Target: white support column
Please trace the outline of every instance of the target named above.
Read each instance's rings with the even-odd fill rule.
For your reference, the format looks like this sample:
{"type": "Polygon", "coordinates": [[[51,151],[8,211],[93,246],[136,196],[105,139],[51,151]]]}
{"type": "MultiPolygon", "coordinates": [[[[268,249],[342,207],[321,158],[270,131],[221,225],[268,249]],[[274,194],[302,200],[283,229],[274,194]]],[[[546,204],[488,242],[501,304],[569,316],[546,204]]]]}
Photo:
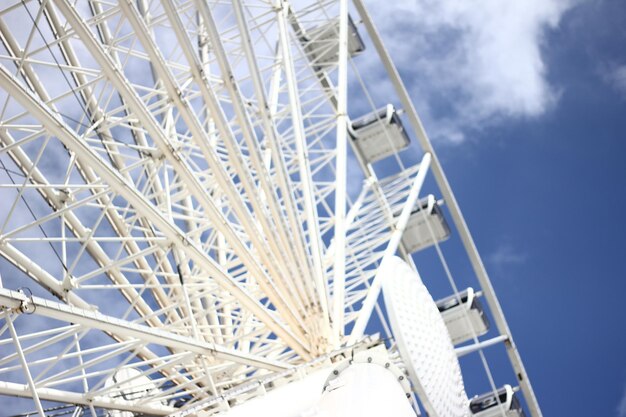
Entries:
{"type": "Polygon", "coordinates": [[[406,201],[384,253],[377,273],[369,289],[366,297],[363,303],[354,327],[348,341],[348,345],[355,344],[363,335],[377,301],[379,295],[382,288],[382,276],[380,272],[383,268],[384,263],[395,254],[401,241],[402,236],[410,215],[418,200],[420,190],[423,184],[431,162],[431,153],[426,153],[423,157],[406,201]]]}
{"type": "Polygon", "coordinates": [[[340,346],[344,331],[344,313],[346,256],[345,252],[346,240],[346,221],[347,165],[347,129],[348,117],[347,113],[348,87],[347,67],[348,63],[348,0],[340,0],[339,25],[339,52],[338,75],[336,149],[335,207],[334,242],[334,258],[333,269],[334,273],[333,288],[333,324],[336,347],[340,346]]]}
{"type": "MultiPolygon", "coordinates": [[[[371,182],[378,201],[383,210],[386,217],[390,223],[394,220],[392,213],[388,209],[388,203],[385,198],[380,189],[377,178],[371,166],[363,155],[359,147],[354,144],[354,141],[348,141],[356,158],[358,163],[367,179],[371,182]]],[[[338,96],[334,93],[335,88],[326,71],[318,70],[314,73],[326,94],[328,99],[332,107],[337,111],[339,107],[338,102],[338,96]]],[[[297,33],[302,33],[304,29],[291,7],[289,13],[289,21],[293,29],[297,33]]],[[[409,253],[405,250],[404,246],[401,241],[399,249],[400,254],[403,259],[413,266],[413,260],[409,253]]],[[[349,124],[349,117],[347,121],[349,124]]]]}

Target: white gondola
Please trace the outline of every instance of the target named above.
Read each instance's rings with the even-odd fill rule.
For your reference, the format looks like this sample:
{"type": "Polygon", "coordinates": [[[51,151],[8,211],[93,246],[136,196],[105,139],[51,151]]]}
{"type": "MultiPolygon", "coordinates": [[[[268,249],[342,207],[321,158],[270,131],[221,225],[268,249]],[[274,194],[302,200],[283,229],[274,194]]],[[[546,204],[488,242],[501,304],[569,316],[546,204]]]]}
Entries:
{"type": "Polygon", "coordinates": [[[429,195],[417,202],[417,207],[413,210],[408,221],[402,238],[402,242],[405,248],[409,253],[413,253],[428,247],[432,245],[436,242],[441,242],[447,239],[450,235],[450,229],[444,216],[440,206],[441,202],[437,201],[433,195],[429,195]]]}
{"type": "Polygon", "coordinates": [[[477,293],[470,287],[456,295],[452,295],[437,301],[437,306],[443,318],[449,333],[451,340],[456,345],[472,339],[476,336],[484,335],[489,330],[489,322],[481,304],[479,298],[480,293],[477,293]]]}
{"type": "Polygon", "coordinates": [[[402,150],[408,147],[409,143],[409,138],[403,126],[400,118],[396,110],[393,105],[388,104],[385,108],[381,109],[355,120],[352,124],[350,133],[355,144],[367,162],[375,162],[402,150]]]}
{"type": "MultiPolygon", "coordinates": [[[[310,60],[312,64],[317,66],[336,65],[338,61],[339,47],[338,48],[339,23],[339,19],[334,19],[322,25],[308,30],[302,40],[310,60]]],[[[365,50],[365,45],[351,17],[349,17],[348,24],[348,53],[350,57],[356,56],[365,50]]]]}
{"type": "Polygon", "coordinates": [[[470,403],[470,408],[474,417],[524,417],[525,415],[512,387],[508,384],[500,388],[496,393],[490,392],[474,397],[470,403]]]}

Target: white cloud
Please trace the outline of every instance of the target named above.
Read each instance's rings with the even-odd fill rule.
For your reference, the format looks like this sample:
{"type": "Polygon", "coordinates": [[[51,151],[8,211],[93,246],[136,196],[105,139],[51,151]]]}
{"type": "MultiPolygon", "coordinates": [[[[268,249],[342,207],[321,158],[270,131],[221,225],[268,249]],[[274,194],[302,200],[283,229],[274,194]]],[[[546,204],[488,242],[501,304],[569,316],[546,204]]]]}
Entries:
{"type": "Polygon", "coordinates": [[[626,98],[626,64],[621,66],[614,66],[604,71],[604,78],[616,91],[622,95],[622,97],[626,98]]]}
{"type": "Polygon", "coordinates": [[[626,417],[626,387],[625,389],[619,404],[616,409],[617,413],[617,417],[626,417]]]}
{"type": "Polygon", "coordinates": [[[499,268],[509,265],[516,264],[520,264],[525,262],[527,258],[526,254],[515,249],[509,244],[504,244],[499,247],[492,253],[488,256],[488,260],[494,267],[499,268]]]}
{"type": "Polygon", "coordinates": [[[543,56],[550,45],[545,45],[545,35],[548,30],[557,26],[564,12],[571,7],[573,2],[569,0],[524,0],[512,1],[490,0],[477,1],[457,0],[399,0],[391,3],[380,0],[367,3],[388,47],[425,119],[431,136],[459,143],[464,137],[464,132],[510,117],[529,117],[541,115],[556,101],[559,92],[546,81],[546,64],[543,56]]]}

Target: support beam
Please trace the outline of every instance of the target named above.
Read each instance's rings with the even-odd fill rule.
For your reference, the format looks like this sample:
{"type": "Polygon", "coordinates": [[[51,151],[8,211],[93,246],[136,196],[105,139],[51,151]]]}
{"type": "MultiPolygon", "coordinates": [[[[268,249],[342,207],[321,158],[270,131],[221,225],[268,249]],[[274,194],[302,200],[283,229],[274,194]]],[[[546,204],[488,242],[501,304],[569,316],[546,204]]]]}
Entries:
{"type": "Polygon", "coordinates": [[[34,382],[28,366],[28,364],[23,351],[19,340],[13,323],[13,317],[9,312],[6,316],[6,320],[15,346],[25,375],[28,383],[28,386],[32,393],[32,397],[35,404],[40,417],[45,417],[44,411],[42,407],[40,399],[36,391],[34,382]]]}
{"type": "MultiPolygon", "coordinates": [[[[96,241],[88,239],[89,232],[72,210],[68,210],[64,215],[64,223],[78,239],[85,239],[85,245],[87,250],[100,266],[107,267],[105,272],[113,282],[123,285],[130,283],[96,241]]],[[[147,317],[147,323],[155,327],[164,326],[159,317],[154,316],[151,308],[140,296],[134,288],[123,288],[119,290],[143,317],[147,317]]],[[[8,152],[10,156],[23,171],[31,173],[31,177],[34,183],[45,185],[49,184],[45,176],[30,160],[27,155],[19,146],[8,152]]],[[[56,213],[66,207],[51,188],[38,188],[42,196],[56,213]]],[[[0,143],[5,146],[16,143],[7,131],[0,131],[0,143]]],[[[60,282],[58,287],[51,291],[59,297],[67,296],[60,282]]],[[[0,245],[0,254],[3,254],[8,244],[0,245]]],[[[105,195],[98,199],[110,200],[105,195]]],[[[14,263],[15,258],[11,256],[10,260],[14,263]]],[[[21,269],[30,269],[23,266],[21,269]]],[[[34,264],[33,260],[28,261],[34,264]]]]}
{"type": "MultiPolygon", "coordinates": [[[[271,115],[264,88],[253,47],[253,43],[245,15],[245,7],[242,0],[235,0],[232,4],[240,31],[241,42],[254,88],[258,108],[265,136],[266,143],[268,143],[275,169],[275,177],[278,183],[278,187],[283,197],[285,213],[291,227],[291,236],[286,235],[288,228],[282,214],[278,213],[273,194],[268,200],[273,216],[276,220],[283,246],[287,245],[290,260],[297,268],[293,277],[301,297],[307,305],[319,305],[325,311],[323,306],[328,305],[327,299],[317,300],[318,293],[313,287],[314,283],[313,274],[309,260],[305,252],[305,242],[301,225],[298,218],[292,190],[288,183],[283,154],[279,144],[275,122],[271,115]],[[307,303],[307,299],[313,300],[307,303]]],[[[321,317],[325,322],[327,332],[330,324],[327,312],[321,317]]],[[[268,173],[263,172],[262,178],[267,185],[271,183],[268,173]]],[[[234,91],[230,94],[236,94],[240,97],[240,92],[234,91]]],[[[268,192],[265,185],[263,189],[265,194],[268,192]]],[[[270,161],[266,162],[269,170],[270,161]]],[[[224,68],[230,72],[229,67],[224,68]]],[[[253,129],[247,129],[253,133],[253,129]]],[[[305,314],[310,314],[309,310],[305,314]]]]}
{"type": "MultiPolygon", "coordinates": [[[[59,41],[58,45],[67,64],[73,68],[80,68],[80,63],[74,50],[66,35],[65,29],[59,21],[56,10],[47,2],[44,6],[44,14],[54,35],[59,41]]],[[[124,246],[131,256],[140,252],[139,247],[132,239],[128,239],[130,234],[126,224],[115,209],[110,206],[110,197],[103,195],[96,200],[102,207],[106,207],[106,215],[117,234],[124,239],[124,246]]],[[[80,89],[80,95],[92,120],[102,120],[104,115],[86,77],[79,72],[71,71],[74,81],[80,89]]],[[[30,160],[28,155],[17,145],[15,148],[8,151],[11,157],[24,172],[31,172],[33,183],[48,184],[46,178],[30,160]]],[[[32,91],[36,93],[43,102],[50,103],[51,99],[29,62],[21,62],[18,67],[32,91]]],[[[1,40],[10,55],[18,59],[22,53],[18,43],[4,22],[0,20],[1,40]]],[[[137,300],[134,306],[142,315],[149,317],[150,325],[162,325],[159,319],[147,313],[150,309],[143,301],[137,299],[137,292],[132,289],[123,289],[122,292],[129,301],[137,300]]],[[[112,262],[96,241],[85,240],[85,249],[100,266],[112,265],[112,262]]],[[[87,230],[73,212],[68,212],[64,219],[76,237],[82,238],[87,236],[87,230]]],[[[92,169],[78,157],[75,165],[87,184],[97,183],[97,178],[92,169]]],[[[41,195],[56,212],[65,206],[53,190],[39,189],[41,195]]],[[[119,157],[116,145],[107,144],[105,147],[111,160],[119,169],[124,166],[123,158],[119,157]]],[[[128,283],[124,275],[114,268],[105,270],[112,282],[124,285],[128,283]]],[[[153,288],[153,292],[161,307],[165,306],[168,296],[159,288],[153,288]]],[[[12,147],[15,143],[8,132],[0,132],[0,138],[5,148],[12,147]]],[[[135,263],[141,271],[152,271],[144,257],[137,257],[135,263]]],[[[100,125],[94,129],[105,138],[112,138],[110,130],[100,125]]],[[[170,266],[158,249],[156,254],[160,259],[159,265],[166,269],[170,266]]],[[[180,319],[176,311],[168,310],[169,321],[175,322],[180,319]]],[[[155,279],[154,273],[141,272],[145,280],[155,279]]],[[[145,230],[149,230],[145,221],[141,220],[145,230]]],[[[99,189],[92,187],[92,193],[97,194],[99,189]]],[[[58,111],[53,104],[49,104],[53,111],[58,111]]],[[[125,173],[126,180],[131,178],[125,173]]]]}
{"type": "Polygon", "coordinates": [[[27,306],[33,314],[66,322],[79,324],[94,329],[99,329],[112,335],[127,338],[135,338],[145,343],[152,343],[181,351],[190,351],[198,354],[245,365],[277,371],[288,369],[291,366],[281,362],[245,353],[182,336],[159,329],[156,329],[119,319],[96,312],[82,309],[37,297],[28,297],[24,294],[16,291],[0,288],[0,306],[18,311],[27,306]]]}
{"type": "Polygon", "coordinates": [[[336,149],[335,208],[334,239],[334,255],[333,270],[334,274],[333,293],[333,324],[336,347],[340,346],[344,331],[344,316],[346,257],[346,240],[347,224],[346,220],[347,180],[347,142],[348,120],[347,108],[348,92],[348,76],[347,72],[348,58],[348,0],[340,0],[339,25],[339,51],[337,109],[336,149]]]}
{"type": "MultiPolygon", "coordinates": [[[[249,66],[259,110],[266,137],[274,166],[275,175],[284,203],[292,238],[295,243],[293,248],[296,253],[296,258],[309,277],[313,276],[309,257],[304,253],[305,241],[292,188],[289,181],[283,153],[279,141],[275,120],[272,115],[276,112],[275,105],[276,100],[271,104],[265,93],[263,80],[261,78],[253,46],[253,41],[245,18],[243,0],[237,0],[233,2],[233,6],[240,30],[242,46],[249,66]]],[[[275,88],[270,87],[270,96],[274,90],[276,95],[278,88],[273,77],[272,84],[275,88]]],[[[275,72],[281,71],[277,64],[275,72]]]]}
{"type": "MultiPolygon", "coordinates": [[[[2,256],[40,285],[45,288],[52,294],[60,299],[64,299],[70,306],[78,308],[85,311],[92,311],[94,307],[72,292],[65,292],[60,282],[28,257],[8,243],[4,242],[0,242],[0,255],[2,256]]],[[[166,369],[162,371],[166,376],[179,385],[185,386],[189,384],[188,380],[173,369],[166,369]]],[[[157,366],[161,364],[157,355],[144,346],[138,349],[138,355],[146,360],[153,360],[157,366]]],[[[128,340],[128,338],[116,336],[109,334],[114,340],[123,342],[128,340]]]]}
{"type": "Polygon", "coordinates": [[[381,291],[383,282],[383,276],[379,273],[383,268],[383,264],[395,254],[401,241],[403,233],[411,213],[418,200],[419,194],[430,166],[431,160],[431,153],[426,153],[423,157],[406,201],[384,253],[377,273],[368,291],[351,334],[348,341],[348,345],[352,345],[362,338],[381,291]]]}
{"type": "MultiPolygon", "coordinates": [[[[248,157],[265,198],[261,201],[260,194],[241,155],[233,137],[226,136],[225,144],[229,150],[230,158],[237,168],[239,177],[251,203],[254,207],[258,219],[267,237],[268,246],[277,257],[278,266],[291,269],[290,276],[286,277],[287,281],[297,279],[298,275],[292,259],[286,255],[291,254],[291,246],[286,235],[282,211],[279,206],[275,189],[271,185],[269,172],[262,160],[260,155],[259,142],[247,112],[241,92],[232,69],[210,8],[206,6],[205,2],[196,2],[197,11],[201,16],[221,73],[221,77],[231,100],[236,119],[249,152],[248,157]],[[265,207],[266,203],[269,210],[268,214],[265,207]],[[274,221],[269,221],[271,215],[274,221]]],[[[259,74],[254,74],[256,68],[248,68],[253,78],[259,74]]],[[[236,1],[233,6],[237,15],[238,5],[236,1]]],[[[194,72],[195,63],[191,63],[192,67],[192,75],[194,72]]],[[[246,36],[241,32],[240,37],[246,36]]],[[[206,82],[200,84],[206,86],[206,82]]]]}
{"type": "Polygon", "coordinates": [[[0,381],[0,394],[4,395],[31,398],[36,395],[43,400],[102,408],[113,410],[127,411],[144,415],[150,415],[165,416],[176,411],[173,407],[162,405],[161,406],[142,404],[136,404],[141,400],[134,402],[125,400],[120,397],[107,397],[101,396],[91,397],[86,394],[54,389],[48,388],[37,388],[36,393],[32,392],[28,385],[19,384],[10,382],[0,381]]]}
{"type": "MultiPolygon", "coordinates": [[[[365,177],[372,185],[378,201],[389,224],[393,223],[394,217],[391,211],[379,184],[379,181],[370,163],[369,164],[359,148],[354,141],[349,140],[352,150],[361,169],[365,177]]],[[[339,108],[338,97],[334,92],[335,88],[329,76],[326,71],[320,68],[314,68],[314,74],[326,95],[326,97],[333,108],[337,113],[339,108]]],[[[295,33],[301,36],[305,31],[292,7],[290,7],[288,15],[290,24],[295,33]]],[[[414,267],[414,263],[412,258],[401,241],[399,248],[400,256],[408,263],[414,267]]],[[[307,53],[311,53],[311,46],[306,46],[307,53]]]]}
{"type": "Polygon", "coordinates": [[[501,335],[491,339],[456,348],[455,347],[455,352],[458,358],[466,355],[483,349],[494,345],[499,343],[506,342],[509,338],[505,335],[501,335]]]}

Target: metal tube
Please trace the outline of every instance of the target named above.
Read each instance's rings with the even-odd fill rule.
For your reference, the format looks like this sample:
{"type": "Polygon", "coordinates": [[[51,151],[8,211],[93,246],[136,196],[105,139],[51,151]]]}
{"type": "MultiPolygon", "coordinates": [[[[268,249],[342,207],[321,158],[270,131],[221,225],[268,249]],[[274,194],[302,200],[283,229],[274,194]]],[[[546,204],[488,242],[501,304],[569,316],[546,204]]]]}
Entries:
{"type": "Polygon", "coordinates": [[[184,351],[190,351],[203,355],[219,358],[237,363],[278,371],[288,369],[290,365],[277,361],[219,346],[176,334],[160,329],[156,329],[92,311],[81,309],[56,302],[35,297],[28,297],[18,292],[0,288],[0,306],[17,309],[26,303],[31,304],[34,308],[34,314],[71,323],[75,323],[102,330],[113,335],[117,335],[127,338],[135,338],[146,343],[152,343],[184,351]]]}
{"type": "Polygon", "coordinates": [[[347,70],[348,60],[348,0],[340,0],[339,25],[339,61],[338,65],[337,122],[335,197],[334,251],[333,318],[333,324],[336,347],[340,344],[344,331],[344,313],[346,256],[345,252],[346,240],[346,222],[347,142],[347,128],[348,118],[347,114],[348,84],[347,70]]]}
{"type": "MultiPolygon", "coordinates": [[[[313,288],[312,272],[303,250],[304,241],[302,237],[300,224],[292,221],[293,229],[293,239],[288,234],[288,228],[285,220],[280,213],[279,205],[275,198],[275,194],[266,185],[272,185],[272,178],[268,175],[272,159],[276,167],[276,177],[284,199],[285,209],[288,218],[295,218],[295,206],[293,202],[293,196],[285,180],[285,169],[276,134],[276,127],[271,115],[265,94],[263,84],[253,48],[253,44],[244,14],[244,5],[241,0],[237,0],[232,2],[240,31],[241,40],[258,104],[258,109],[261,119],[266,141],[269,145],[270,154],[268,160],[263,162],[264,172],[259,173],[264,182],[263,194],[268,203],[277,226],[278,236],[282,242],[281,251],[288,257],[288,261],[292,275],[288,280],[293,281],[303,301],[302,306],[313,303],[321,303],[315,298],[318,294],[313,288]]],[[[329,318],[327,314],[323,316],[325,327],[330,328],[329,318]]]]}
{"type": "Polygon", "coordinates": [[[508,337],[505,335],[501,335],[490,339],[476,343],[466,346],[458,347],[460,348],[455,348],[455,352],[458,358],[485,348],[508,340],[508,337]]]}
{"type": "MultiPolygon", "coordinates": [[[[69,403],[108,409],[126,411],[150,415],[167,415],[175,411],[173,407],[161,405],[154,405],[136,404],[136,402],[127,401],[120,398],[102,397],[87,397],[86,394],[48,388],[41,388],[38,393],[40,398],[45,400],[65,403],[69,403]]],[[[24,385],[10,382],[0,381],[0,394],[22,397],[29,397],[29,392],[24,385]]],[[[44,417],[46,415],[40,414],[44,417]]]]}
{"type": "Polygon", "coordinates": [[[24,354],[16,332],[14,327],[12,315],[9,312],[6,316],[6,320],[18,354],[25,375],[34,401],[38,412],[41,417],[46,417],[40,401],[35,384],[33,380],[24,354]]]}
{"type": "Polygon", "coordinates": [[[380,272],[383,268],[383,264],[396,253],[400,243],[405,228],[411,213],[418,199],[420,191],[431,163],[431,153],[425,153],[420,164],[419,170],[416,175],[410,191],[401,213],[398,219],[391,237],[383,255],[378,271],[374,278],[360,311],[351,334],[348,341],[348,345],[355,344],[363,335],[366,327],[368,323],[381,290],[383,277],[380,272]]]}
{"type": "MultiPolygon", "coordinates": [[[[296,77],[287,28],[287,16],[289,12],[289,5],[282,0],[278,0],[277,15],[280,42],[290,103],[292,120],[299,166],[299,172],[304,202],[311,255],[313,259],[315,281],[320,300],[326,300],[326,283],[324,277],[322,264],[319,232],[318,227],[317,210],[315,202],[313,186],[311,182],[311,176],[306,139],[302,117],[296,77]]],[[[327,306],[322,304],[322,310],[327,314],[327,306]]]]}
{"type": "MultiPolygon", "coordinates": [[[[265,266],[273,273],[274,281],[267,277],[261,265],[258,264],[246,246],[242,243],[214,203],[207,195],[183,159],[172,151],[175,144],[162,136],[161,140],[166,144],[165,152],[177,172],[210,216],[214,218],[215,227],[222,232],[229,242],[237,251],[247,268],[258,277],[259,281],[271,281],[265,287],[270,298],[285,315],[285,319],[291,324],[292,331],[302,338],[304,334],[299,330],[303,324],[300,316],[295,311],[287,291],[280,285],[282,272],[281,264],[276,262],[273,254],[280,251],[270,251],[257,227],[252,215],[248,210],[224,168],[220,164],[219,159],[213,148],[209,146],[210,141],[177,84],[136,9],[129,3],[122,1],[120,6],[152,60],[152,65],[172,100],[176,104],[192,135],[208,162],[216,179],[231,202],[234,211],[246,230],[258,253],[264,261],[265,266]],[[274,282],[278,284],[278,290],[274,287],[274,282]]],[[[263,212],[255,198],[250,181],[243,167],[236,164],[238,173],[258,214],[263,212]]],[[[225,143],[233,154],[232,161],[239,161],[240,155],[236,155],[234,140],[225,139],[225,143]]],[[[217,109],[214,113],[220,126],[224,125],[223,115],[217,109]]],[[[216,98],[207,99],[207,105],[217,106],[216,98]]],[[[206,80],[197,80],[206,93],[206,80]]],[[[198,63],[194,61],[192,65],[197,77],[198,63]]],[[[262,214],[257,217],[261,223],[265,223],[265,216],[262,214]]],[[[107,59],[102,57],[104,51],[98,50],[101,59],[107,59]]],[[[207,15],[203,12],[203,18],[208,22],[207,15]]],[[[150,116],[146,116],[146,120],[152,121],[150,116]]],[[[188,43],[180,44],[188,46],[188,43]]]]}

